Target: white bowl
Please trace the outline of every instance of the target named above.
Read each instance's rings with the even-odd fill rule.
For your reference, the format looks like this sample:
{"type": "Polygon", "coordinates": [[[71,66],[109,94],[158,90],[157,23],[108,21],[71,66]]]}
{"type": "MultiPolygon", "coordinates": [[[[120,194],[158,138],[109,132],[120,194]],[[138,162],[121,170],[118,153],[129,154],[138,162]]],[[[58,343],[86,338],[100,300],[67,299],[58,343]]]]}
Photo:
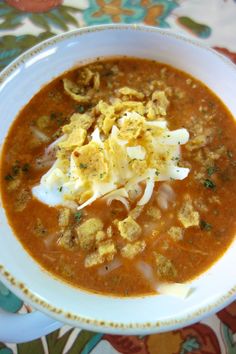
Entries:
{"type": "MultiPolygon", "coordinates": [[[[236,241],[231,246],[221,259],[206,272],[190,283],[194,290],[190,296],[184,300],[169,296],[160,295],[131,298],[118,298],[92,294],[73,287],[57,279],[39,266],[27,253],[14,235],[7,221],[3,207],[0,211],[0,266],[1,280],[15,293],[36,308],[65,323],[95,331],[125,334],[141,334],[165,331],[188,325],[224,307],[235,297],[236,289],[235,271],[236,267],[236,241]]],[[[1,118],[0,125],[0,144],[2,144],[10,126],[19,111],[43,85],[70,68],[82,62],[98,57],[103,57],[123,55],[152,59],[169,64],[190,74],[203,82],[217,94],[235,117],[236,115],[236,102],[235,98],[236,78],[236,71],[234,65],[217,53],[192,40],[184,38],[169,31],[138,25],[105,25],[96,27],[84,28],[63,34],[48,40],[27,51],[6,68],[0,75],[1,118]]]]}

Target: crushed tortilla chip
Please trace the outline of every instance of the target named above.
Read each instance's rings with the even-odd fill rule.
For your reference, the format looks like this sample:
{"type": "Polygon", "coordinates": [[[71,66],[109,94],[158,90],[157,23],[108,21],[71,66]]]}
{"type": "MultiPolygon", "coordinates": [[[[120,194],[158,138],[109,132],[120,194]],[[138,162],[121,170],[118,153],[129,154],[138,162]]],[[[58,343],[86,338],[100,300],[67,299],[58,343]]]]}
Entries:
{"type": "Polygon", "coordinates": [[[145,121],[144,117],[138,114],[134,114],[130,113],[131,114],[127,114],[127,117],[121,127],[119,134],[119,138],[125,140],[134,140],[141,136],[146,129],[145,125],[145,121]]]}
{"type": "Polygon", "coordinates": [[[119,222],[118,223],[118,228],[121,236],[131,242],[137,240],[135,239],[139,238],[141,232],[141,228],[137,222],[130,216],[127,217],[127,218],[119,222]]]}
{"type": "Polygon", "coordinates": [[[76,128],[68,135],[67,139],[63,141],[58,144],[59,148],[72,150],[79,146],[82,146],[86,138],[87,134],[86,130],[82,128],[76,128]]]}
{"type": "Polygon", "coordinates": [[[94,142],[90,142],[90,143],[81,147],[77,148],[73,155],[76,157],[76,164],[79,169],[81,178],[91,179],[100,181],[105,180],[108,173],[108,164],[105,158],[103,151],[98,144],[94,142]],[[78,158],[77,156],[78,153],[78,158]]]}
{"type": "Polygon", "coordinates": [[[86,95],[82,95],[78,92],[80,92],[79,87],[75,83],[70,80],[65,78],[66,79],[63,79],[64,88],[66,93],[74,100],[80,103],[84,103],[88,102],[91,98],[90,96],[86,95]]]}
{"type": "Polygon", "coordinates": [[[134,97],[141,100],[145,97],[144,94],[134,89],[127,87],[123,87],[119,89],[118,92],[123,95],[134,97]]]}
{"type": "Polygon", "coordinates": [[[146,244],[144,240],[140,241],[138,241],[133,243],[129,243],[124,246],[121,250],[121,255],[125,258],[132,259],[137,255],[143,252],[146,246],[146,244]]]}
{"type": "Polygon", "coordinates": [[[187,199],[183,204],[181,208],[178,213],[178,218],[179,220],[185,228],[186,228],[199,225],[200,219],[199,212],[195,210],[194,209],[191,200],[187,199]]]}
{"type": "Polygon", "coordinates": [[[67,132],[66,130],[71,127],[71,129],[74,129],[76,127],[82,128],[86,130],[87,130],[91,127],[95,120],[95,118],[90,115],[86,113],[82,114],[78,113],[74,113],[70,118],[71,123],[63,127],[63,132],[67,132]],[[65,131],[66,126],[67,128],[65,131]]]}
{"type": "Polygon", "coordinates": [[[152,100],[147,102],[146,108],[147,118],[149,120],[155,120],[157,117],[166,116],[167,112],[167,109],[169,105],[169,101],[164,91],[154,91],[152,95],[152,100]]]}

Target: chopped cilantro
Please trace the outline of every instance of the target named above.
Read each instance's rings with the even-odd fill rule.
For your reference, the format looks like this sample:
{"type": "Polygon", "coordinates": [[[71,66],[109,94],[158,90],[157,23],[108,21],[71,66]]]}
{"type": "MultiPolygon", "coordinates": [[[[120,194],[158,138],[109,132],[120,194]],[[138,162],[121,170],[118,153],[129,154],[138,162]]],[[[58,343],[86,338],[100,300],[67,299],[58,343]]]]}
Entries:
{"type": "Polygon", "coordinates": [[[204,182],[204,186],[209,189],[213,189],[217,186],[216,185],[213,181],[209,179],[205,179],[204,182]]]}
{"type": "Polygon", "coordinates": [[[74,216],[77,223],[78,221],[78,224],[81,220],[83,215],[82,211],[77,211],[79,212],[76,212],[74,216]]]}
{"type": "Polygon", "coordinates": [[[158,170],[156,170],[155,173],[156,177],[157,176],[160,174],[158,170]]]}
{"type": "Polygon", "coordinates": [[[9,174],[5,176],[5,180],[8,181],[12,181],[14,179],[12,175],[10,174],[9,174]]]}
{"type": "Polygon", "coordinates": [[[21,167],[20,168],[20,164],[18,160],[14,162],[16,163],[12,166],[11,171],[11,173],[10,173],[4,177],[6,181],[10,181],[14,179],[15,175],[16,177],[20,171],[21,167]]]}
{"type": "Polygon", "coordinates": [[[211,101],[208,101],[207,103],[210,108],[213,109],[215,107],[215,103],[211,101]]]}
{"type": "Polygon", "coordinates": [[[207,172],[208,176],[210,176],[214,174],[217,170],[217,167],[213,166],[211,166],[207,168],[207,172]]]}
{"type": "Polygon", "coordinates": [[[58,189],[59,192],[62,192],[63,186],[60,186],[58,189]]]}
{"type": "Polygon", "coordinates": [[[28,172],[30,168],[30,165],[27,163],[25,163],[22,167],[22,171],[24,172],[28,172]]]}
{"type": "Polygon", "coordinates": [[[75,108],[76,112],[83,113],[85,112],[85,107],[81,105],[76,105],[75,108]]]}
{"type": "Polygon", "coordinates": [[[111,71],[105,71],[107,72],[103,72],[102,75],[103,76],[107,77],[110,76],[114,75],[115,74],[111,71]]]}
{"type": "Polygon", "coordinates": [[[50,120],[54,121],[55,122],[60,126],[65,123],[66,119],[63,115],[63,113],[61,112],[51,112],[50,115],[50,120]]]}
{"type": "Polygon", "coordinates": [[[55,112],[51,112],[50,117],[51,121],[52,120],[56,119],[56,113],[55,112]]]}
{"type": "Polygon", "coordinates": [[[201,230],[207,231],[211,231],[212,227],[212,225],[203,220],[200,221],[200,226],[201,230]]]}
{"type": "Polygon", "coordinates": [[[86,169],[87,168],[87,164],[81,163],[79,165],[80,169],[86,169]]]}
{"type": "Polygon", "coordinates": [[[60,116],[62,117],[58,117],[56,120],[57,124],[60,126],[64,124],[66,119],[67,118],[60,116]]]}
{"type": "Polygon", "coordinates": [[[18,164],[16,166],[15,164],[12,168],[12,173],[13,175],[17,175],[19,173],[20,167],[18,164]]]}

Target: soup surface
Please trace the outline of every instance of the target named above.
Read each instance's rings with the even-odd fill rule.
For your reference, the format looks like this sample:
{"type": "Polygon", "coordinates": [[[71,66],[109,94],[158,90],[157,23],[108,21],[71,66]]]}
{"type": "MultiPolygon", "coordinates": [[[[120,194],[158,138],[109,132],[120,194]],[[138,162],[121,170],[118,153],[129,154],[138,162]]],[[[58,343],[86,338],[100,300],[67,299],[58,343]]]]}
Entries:
{"type": "Polygon", "coordinates": [[[182,283],[200,274],[219,258],[230,244],[235,234],[236,216],[236,148],[235,144],[236,126],[233,118],[219,99],[204,85],[188,75],[169,66],[152,61],[130,58],[117,58],[92,63],[65,73],[41,89],[21,111],[12,126],[6,139],[1,160],[1,189],[4,207],[14,232],[29,253],[47,270],[73,285],[95,292],[125,296],[149,294],[157,292],[161,283],[182,283]]]}

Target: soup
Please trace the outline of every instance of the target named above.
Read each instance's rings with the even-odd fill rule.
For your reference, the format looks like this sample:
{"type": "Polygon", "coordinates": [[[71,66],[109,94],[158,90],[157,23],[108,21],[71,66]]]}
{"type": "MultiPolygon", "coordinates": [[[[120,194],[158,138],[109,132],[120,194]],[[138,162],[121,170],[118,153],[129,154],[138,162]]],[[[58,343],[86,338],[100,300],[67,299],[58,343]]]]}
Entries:
{"type": "Polygon", "coordinates": [[[205,271],[223,254],[234,238],[236,219],[236,149],[235,144],[236,126],[232,116],[220,100],[203,84],[185,73],[167,65],[147,60],[131,58],[114,58],[103,61],[99,60],[65,73],[41,89],[21,111],[12,125],[4,144],[1,161],[1,190],[4,206],[10,224],[18,238],[30,255],[48,271],[73,285],[90,291],[121,296],[135,296],[160,292],[168,284],[176,285],[190,280],[205,271]]]}

